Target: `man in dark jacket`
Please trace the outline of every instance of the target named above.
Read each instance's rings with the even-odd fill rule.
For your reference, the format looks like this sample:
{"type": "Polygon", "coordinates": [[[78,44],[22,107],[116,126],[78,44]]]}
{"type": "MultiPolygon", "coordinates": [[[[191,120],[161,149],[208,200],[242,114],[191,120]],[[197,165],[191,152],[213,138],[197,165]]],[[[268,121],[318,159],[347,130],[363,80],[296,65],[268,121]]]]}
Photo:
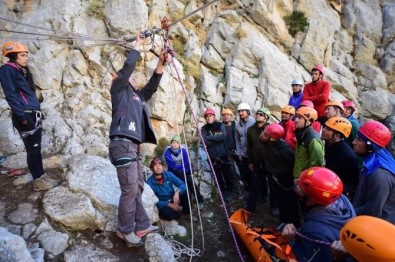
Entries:
{"type": "Polygon", "coordinates": [[[146,142],[156,144],[156,140],[149,117],[149,113],[146,100],[150,99],[157,89],[163,72],[164,64],[164,52],[161,53],[156,69],[149,81],[144,88],[140,90],[136,90],[134,81],[131,75],[135,67],[140,54],[139,50],[144,41],[144,37],[138,33],[133,49],[130,52],[126,60],[122,69],[118,71],[113,80],[110,91],[112,104],[112,121],[110,129],[110,136],[109,155],[110,159],[116,168],[121,189],[118,214],[118,227],[117,234],[120,238],[124,239],[128,246],[139,246],[143,244],[141,237],[150,232],[159,231],[158,227],[150,225],[150,222],[143,205],[141,197],[144,186],[144,179],[139,161],[139,144],[146,142]]]}
{"type": "Polygon", "coordinates": [[[302,226],[298,229],[292,224],[285,225],[282,233],[284,237],[290,240],[294,240],[292,244],[293,251],[296,257],[297,261],[310,261],[315,262],[332,261],[332,254],[329,246],[333,242],[339,239],[340,231],[345,224],[356,215],[352,205],[347,198],[342,194],[343,186],[339,177],[330,170],[322,167],[312,167],[302,172],[299,179],[295,180],[295,192],[301,201],[306,207],[306,213],[304,217],[302,226]]]}
{"type": "Polygon", "coordinates": [[[377,121],[368,121],[362,125],[359,129],[357,136],[353,142],[354,150],[357,154],[363,157],[363,167],[359,178],[359,182],[354,196],[353,203],[357,215],[367,215],[381,218],[395,225],[395,160],[389,151],[385,148],[391,140],[391,133],[389,129],[381,123],[377,121]]]}
{"type": "Polygon", "coordinates": [[[249,167],[253,174],[252,186],[246,201],[246,209],[251,213],[255,212],[256,206],[259,199],[261,196],[265,201],[268,196],[269,198],[269,203],[272,215],[278,216],[278,206],[277,195],[278,191],[271,187],[272,184],[271,177],[268,184],[267,172],[265,166],[264,157],[262,153],[264,145],[259,137],[264,131],[265,127],[269,125],[268,121],[271,114],[269,109],[262,107],[256,113],[255,124],[248,128],[247,133],[247,153],[249,161],[249,167]],[[270,197],[269,194],[269,186],[270,188],[270,197]]]}
{"type": "Polygon", "coordinates": [[[344,186],[343,193],[345,195],[351,200],[352,200],[358,182],[359,172],[359,162],[357,156],[344,140],[350,135],[352,126],[348,120],[342,117],[331,117],[326,122],[322,131],[321,137],[325,142],[325,167],[336,173],[342,181],[344,186]]]}
{"type": "Polygon", "coordinates": [[[294,189],[294,183],[293,172],[292,174],[295,159],[295,155],[289,144],[282,139],[284,135],[284,129],[280,124],[272,123],[266,127],[260,138],[265,145],[262,152],[268,177],[269,175],[273,181],[272,187],[275,188],[278,193],[279,218],[281,223],[292,223],[298,228],[300,224],[299,206],[294,189]]]}
{"type": "Polygon", "coordinates": [[[233,190],[233,176],[228,155],[228,151],[226,143],[226,132],[224,124],[215,120],[215,111],[212,109],[207,109],[204,113],[204,117],[207,123],[201,128],[201,132],[204,142],[207,147],[208,154],[214,169],[215,174],[222,194],[225,202],[229,202],[231,199],[231,194],[233,190]]]}

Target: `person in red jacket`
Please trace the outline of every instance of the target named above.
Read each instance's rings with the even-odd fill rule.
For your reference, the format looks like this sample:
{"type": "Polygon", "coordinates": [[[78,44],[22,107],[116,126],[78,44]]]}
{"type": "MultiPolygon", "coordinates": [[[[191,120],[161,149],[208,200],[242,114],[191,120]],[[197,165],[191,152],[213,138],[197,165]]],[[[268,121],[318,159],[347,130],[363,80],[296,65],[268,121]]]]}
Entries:
{"type": "Polygon", "coordinates": [[[318,114],[318,121],[323,125],[327,119],[325,111],[325,108],[329,100],[331,89],[331,83],[323,80],[324,72],[324,67],[321,65],[317,65],[311,70],[312,82],[305,85],[303,92],[303,96],[302,100],[308,100],[312,101],[316,110],[318,114]]]}

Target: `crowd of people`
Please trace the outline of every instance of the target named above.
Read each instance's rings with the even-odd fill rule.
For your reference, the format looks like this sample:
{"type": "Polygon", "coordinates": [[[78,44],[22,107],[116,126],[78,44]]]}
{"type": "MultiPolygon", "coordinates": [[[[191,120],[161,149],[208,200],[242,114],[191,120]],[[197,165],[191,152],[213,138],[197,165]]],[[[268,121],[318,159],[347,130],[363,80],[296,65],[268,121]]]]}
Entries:
{"type": "MultiPolygon", "coordinates": [[[[293,242],[294,251],[299,261],[332,261],[332,254],[329,246],[320,246],[320,241],[334,243],[331,248],[339,253],[345,253],[347,242],[338,242],[341,229],[356,216],[366,215],[387,221],[391,225],[395,224],[395,160],[386,148],[391,139],[391,134],[387,127],[377,121],[371,120],[361,125],[354,115],[357,106],[351,101],[330,101],[331,83],[324,80],[324,68],[318,64],[311,71],[312,81],[306,84],[297,79],[292,82],[292,94],[287,105],[282,106],[281,121],[277,122],[268,108],[262,107],[253,114],[250,104],[243,102],[237,106],[238,121],[234,120],[234,111],[224,107],[221,113],[222,121],[217,120],[215,109],[208,108],[202,113],[206,122],[201,129],[202,139],[213,167],[213,174],[218,181],[220,194],[226,203],[230,203],[240,181],[246,194],[244,207],[251,213],[255,212],[260,198],[269,205],[271,215],[276,216],[284,224],[283,235],[293,242]]],[[[117,234],[129,246],[139,246],[143,244],[142,237],[151,232],[157,232],[159,228],[151,224],[144,208],[141,197],[145,182],[152,188],[159,200],[156,204],[162,219],[177,219],[182,213],[189,214],[190,208],[187,193],[195,198],[199,209],[204,209],[204,199],[192,176],[191,163],[178,135],[173,136],[163,156],[155,157],[149,165],[154,174],[145,181],[139,160],[139,146],[143,143],[156,143],[156,138],[151,124],[149,111],[146,103],[158,89],[166,61],[166,52],[161,53],[155,70],[145,87],[138,88],[132,74],[140,55],[139,51],[145,40],[144,35],[138,34],[135,43],[122,68],[115,74],[111,85],[112,119],[110,130],[109,159],[116,168],[121,191],[119,204],[117,234]],[[164,161],[168,168],[164,170],[164,161]]],[[[44,116],[41,110],[39,100],[35,94],[33,78],[28,66],[28,50],[25,45],[15,42],[8,42],[3,45],[3,55],[10,60],[0,68],[0,81],[7,101],[11,108],[13,125],[18,131],[26,149],[28,166],[33,178],[33,190],[50,190],[57,184],[44,173],[41,151],[42,123],[44,116]]]]}

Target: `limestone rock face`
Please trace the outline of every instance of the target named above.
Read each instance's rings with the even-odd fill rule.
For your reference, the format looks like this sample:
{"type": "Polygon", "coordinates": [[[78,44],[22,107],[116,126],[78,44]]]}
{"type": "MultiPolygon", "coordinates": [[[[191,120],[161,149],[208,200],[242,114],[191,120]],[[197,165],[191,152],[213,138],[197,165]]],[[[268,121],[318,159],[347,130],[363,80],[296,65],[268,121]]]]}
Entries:
{"type": "Polygon", "coordinates": [[[13,234],[9,232],[6,228],[0,227],[0,261],[21,261],[32,262],[34,261],[26,246],[26,244],[22,237],[13,234]]]}

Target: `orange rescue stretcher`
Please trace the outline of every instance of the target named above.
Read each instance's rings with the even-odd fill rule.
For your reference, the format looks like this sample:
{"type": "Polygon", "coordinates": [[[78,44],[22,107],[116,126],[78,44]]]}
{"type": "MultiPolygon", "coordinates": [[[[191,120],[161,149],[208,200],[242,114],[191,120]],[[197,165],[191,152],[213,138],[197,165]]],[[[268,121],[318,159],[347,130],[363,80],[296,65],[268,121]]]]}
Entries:
{"type": "Polygon", "coordinates": [[[288,242],[282,235],[281,232],[276,229],[268,227],[252,227],[248,225],[250,213],[244,209],[239,209],[233,213],[233,214],[230,218],[230,223],[249,251],[255,261],[265,262],[280,261],[297,261],[288,242]]]}

